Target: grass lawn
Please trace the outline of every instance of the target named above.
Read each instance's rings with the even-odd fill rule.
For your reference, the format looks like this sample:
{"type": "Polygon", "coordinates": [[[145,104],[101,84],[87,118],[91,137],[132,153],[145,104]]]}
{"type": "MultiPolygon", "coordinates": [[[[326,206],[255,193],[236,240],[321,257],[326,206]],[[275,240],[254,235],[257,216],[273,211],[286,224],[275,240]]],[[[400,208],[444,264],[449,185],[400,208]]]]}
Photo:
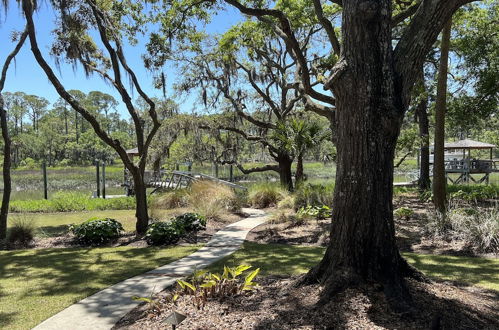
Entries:
{"type": "MultiPolygon", "coordinates": [[[[325,249],[318,247],[310,247],[269,244],[261,244],[245,242],[243,248],[226,258],[209,267],[212,272],[220,272],[224,264],[231,266],[242,264],[246,264],[261,268],[261,274],[299,274],[305,272],[320,261],[325,249]]],[[[413,265],[432,278],[448,280],[480,286],[489,289],[499,290],[499,259],[495,259],[416,254],[412,253],[403,253],[404,257],[413,265]]]]}
{"type": "Polygon", "coordinates": [[[0,251],[0,329],[29,329],[68,306],[106,287],[123,280],[171,262],[194,252],[199,246],[167,248],[131,248],[127,247],[105,248],[83,248],[0,251]]]}
{"type": "MultiPolygon", "coordinates": [[[[135,214],[135,210],[104,210],[102,211],[74,212],[48,213],[35,213],[9,214],[9,225],[17,218],[25,218],[34,221],[39,230],[36,236],[43,237],[52,237],[62,235],[67,232],[69,224],[80,223],[94,217],[108,217],[116,219],[121,223],[126,231],[135,231],[135,225],[136,221],[135,214]]],[[[155,210],[156,214],[160,214],[161,217],[167,217],[177,215],[182,213],[185,209],[175,209],[173,210],[155,210]]]]}

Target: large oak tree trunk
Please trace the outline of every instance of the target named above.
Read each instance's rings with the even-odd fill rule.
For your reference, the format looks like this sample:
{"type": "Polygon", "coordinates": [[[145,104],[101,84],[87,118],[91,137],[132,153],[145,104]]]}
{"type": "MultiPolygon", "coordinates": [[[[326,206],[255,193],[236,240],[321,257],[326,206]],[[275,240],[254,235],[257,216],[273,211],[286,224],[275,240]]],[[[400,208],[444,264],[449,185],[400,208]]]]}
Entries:
{"type": "Polygon", "coordinates": [[[409,268],[396,247],[392,200],[393,180],[393,161],[396,144],[405,110],[400,89],[397,85],[391,46],[390,1],[369,2],[374,7],[362,6],[368,2],[344,1],[342,32],[344,45],[338,73],[331,86],[336,98],[336,121],[337,171],[333,207],[331,239],[323,260],[304,278],[304,282],[313,283],[319,281],[325,284],[321,301],[328,301],[331,295],[351,286],[374,282],[382,285],[387,296],[400,304],[411,301],[402,276],[409,268]]]}

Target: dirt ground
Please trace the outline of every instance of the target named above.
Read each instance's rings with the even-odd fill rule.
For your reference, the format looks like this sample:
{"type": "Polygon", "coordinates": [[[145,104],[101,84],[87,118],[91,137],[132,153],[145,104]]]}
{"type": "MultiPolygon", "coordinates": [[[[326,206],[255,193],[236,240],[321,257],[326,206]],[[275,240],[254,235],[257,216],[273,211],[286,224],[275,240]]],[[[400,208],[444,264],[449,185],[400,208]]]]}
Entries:
{"type": "Polygon", "coordinates": [[[196,310],[190,296],[182,296],[174,307],[166,298],[168,292],[161,292],[156,310],[142,304],[122,319],[113,329],[166,329],[166,325],[161,323],[164,318],[174,310],[188,316],[177,329],[457,329],[499,329],[499,293],[475,288],[460,288],[443,284],[426,284],[409,281],[409,285],[416,306],[421,306],[408,314],[401,315],[391,311],[382,292],[371,288],[348,290],[335,296],[330,303],[323,306],[317,306],[319,285],[300,287],[295,286],[296,277],[269,276],[265,278],[259,278],[260,287],[246,295],[239,295],[219,300],[209,300],[203,310],[196,310]]]}

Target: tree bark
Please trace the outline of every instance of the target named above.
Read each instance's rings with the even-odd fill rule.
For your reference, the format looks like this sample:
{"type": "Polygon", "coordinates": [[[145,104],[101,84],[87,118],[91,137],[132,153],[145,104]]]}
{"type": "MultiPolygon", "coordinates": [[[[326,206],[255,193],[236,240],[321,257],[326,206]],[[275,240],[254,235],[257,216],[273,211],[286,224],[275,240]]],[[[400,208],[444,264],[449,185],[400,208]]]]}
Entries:
{"type": "Polygon", "coordinates": [[[405,111],[393,64],[393,52],[391,46],[390,1],[370,2],[374,7],[365,6],[356,1],[344,1],[342,33],[344,40],[342,57],[331,87],[336,97],[336,122],[337,168],[331,236],[330,243],[321,262],[307,274],[303,281],[310,283],[325,283],[321,301],[326,303],[332,295],[348,287],[366,283],[381,283],[387,297],[404,310],[411,302],[403,277],[407,264],[400,255],[396,245],[392,203],[393,181],[393,162],[396,144],[405,111]]]}
{"type": "Polygon", "coordinates": [[[149,221],[147,201],[147,197],[146,186],[144,182],[144,171],[141,172],[138,168],[135,173],[132,174],[134,182],[134,189],[136,204],[136,232],[140,235],[145,234],[149,221]]]}
{"type": "Polygon", "coordinates": [[[445,213],[446,205],[446,182],[444,158],[445,130],[446,97],[447,91],[448,58],[450,43],[450,37],[452,22],[450,18],[442,31],[441,44],[441,50],[439,67],[437,85],[437,93],[435,109],[435,128],[434,151],[433,180],[433,200],[436,208],[440,213],[445,213]]]}
{"type": "Polygon", "coordinates": [[[0,79],[0,123],[2,135],[4,141],[3,154],[3,165],[2,172],[3,176],[4,188],[2,200],[2,204],[0,210],[0,239],[5,239],[7,232],[7,221],[10,201],[11,189],[11,147],[12,141],[9,134],[7,112],[2,94],[5,84],[8,69],[12,60],[13,60],[22,47],[28,34],[26,29],[22,34],[13,51],[8,55],[2,68],[0,79]]]}
{"type": "Polygon", "coordinates": [[[303,153],[299,153],[297,156],[297,164],[295,176],[295,185],[298,186],[304,179],[303,158],[303,153]]]}
{"type": "Polygon", "coordinates": [[[3,192],[2,203],[0,210],[0,239],[5,239],[7,232],[7,222],[11,191],[11,141],[8,130],[7,116],[7,112],[4,108],[4,101],[2,96],[0,92],[0,115],[2,135],[4,141],[3,154],[3,172],[2,170],[3,178],[4,188],[3,192]]]}
{"type": "Polygon", "coordinates": [[[293,191],[293,187],[292,172],[291,168],[293,160],[288,154],[279,154],[276,160],[278,162],[280,181],[281,186],[288,190],[289,191],[293,191]]]}
{"type": "Polygon", "coordinates": [[[424,81],[424,75],[422,71],[421,78],[420,82],[422,94],[419,102],[416,107],[416,115],[418,120],[418,124],[420,140],[420,170],[418,182],[418,186],[420,191],[425,191],[430,189],[431,185],[430,179],[429,164],[429,123],[427,110],[428,106],[428,101],[425,88],[424,81]]]}

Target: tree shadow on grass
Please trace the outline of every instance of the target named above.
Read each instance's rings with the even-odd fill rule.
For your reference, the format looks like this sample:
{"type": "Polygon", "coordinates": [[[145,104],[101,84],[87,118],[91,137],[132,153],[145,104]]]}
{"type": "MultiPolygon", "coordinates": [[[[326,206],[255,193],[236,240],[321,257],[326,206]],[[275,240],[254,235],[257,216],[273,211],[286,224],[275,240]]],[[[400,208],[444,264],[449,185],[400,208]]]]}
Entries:
{"type": "Polygon", "coordinates": [[[126,249],[116,248],[112,249],[90,248],[69,248],[63,249],[20,250],[4,252],[0,256],[0,278],[15,278],[19,281],[37,281],[41,283],[27,291],[26,295],[56,296],[69,293],[79,295],[88,295],[97,291],[101,288],[106,287],[127,278],[140,274],[157,266],[171,262],[177,259],[176,255],[167,256],[156,258],[158,248],[130,248],[126,249]]]}
{"type": "Polygon", "coordinates": [[[491,259],[471,257],[460,257],[441,255],[426,255],[410,253],[404,253],[404,257],[414,266],[418,269],[434,279],[443,280],[448,280],[460,285],[467,284],[465,283],[497,289],[499,288],[499,264],[497,260],[491,259]]]}
{"type": "Polygon", "coordinates": [[[230,256],[219,261],[211,265],[208,269],[213,272],[222,272],[224,265],[230,266],[242,264],[250,265],[254,268],[261,268],[261,275],[274,274],[292,274],[305,272],[320,261],[324,253],[325,249],[320,247],[308,247],[294,246],[279,244],[261,244],[250,242],[244,242],[243,247],[230,256]]]}
{"type": "Polygon", "coordinates": [[[0,328],[3,329],[9,329],[9,328],[13,323],[15,318],[16,312],[10,312],[6,313],[4,312],[0,312],[0,328]]]}

